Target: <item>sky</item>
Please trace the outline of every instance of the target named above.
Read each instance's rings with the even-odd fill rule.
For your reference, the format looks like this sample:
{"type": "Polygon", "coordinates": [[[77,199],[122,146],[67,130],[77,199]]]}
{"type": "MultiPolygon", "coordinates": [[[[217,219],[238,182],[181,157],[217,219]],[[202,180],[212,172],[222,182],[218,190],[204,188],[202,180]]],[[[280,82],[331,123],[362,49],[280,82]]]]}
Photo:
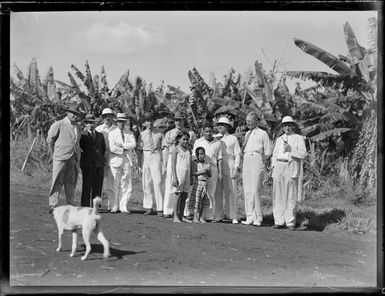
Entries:
{"type": "Polygon", "coordinates": [[[69,84],[68,73],[75,74],[71,69],[71,63],[85,73],[85,60],[89,62],[92,75],[99,75],[103,64],[105,68],[109,88],[113,88],[122,75],[129,69],[131,81],[138,75],[148,83],[152,82],[155,88],[163,82],[178,87],[186,92],[190,91],[190,84],[187,74],[194,66],[208,83],[209,73],[213,72],[218,82],[223,81],[223,76],[232,68],[242,74],[258,60],[265,70],[271,70],[275,60],[280,60],[280,70],[297,71],[323,71],[335,74],[333,70],[313,57],[305,53],[295,46],[293,38],[305,40],[335,55],[348,53],[344,38],[343,23],[349,22],[361,46],[367,47],[367,25],[369,17],[377,17],[377,11],[136,11],[84,12],[74,11],[72,12],[23,12],[11,13],[10,50],[11,76],[16,77],[12,66],[15,62],[25,75],[32,58],[36,58],[41,79],[44,79],[49,67],[53,66],[55,78],[69,84]]]}

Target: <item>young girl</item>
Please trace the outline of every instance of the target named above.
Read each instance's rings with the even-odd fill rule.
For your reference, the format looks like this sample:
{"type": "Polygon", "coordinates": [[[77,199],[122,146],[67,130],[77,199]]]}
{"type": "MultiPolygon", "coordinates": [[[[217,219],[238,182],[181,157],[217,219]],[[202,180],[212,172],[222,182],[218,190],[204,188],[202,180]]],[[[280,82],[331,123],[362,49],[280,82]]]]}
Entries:
{"type": "Polygon", "coordinates": [[[194,178],[194,182],[188,205],[189,211],[194,213],[194,217],[193,222],[196,223],[206,223],[206,222],[203,216],[203,208],[209,208],[210,202],[207,196],[207,180],[211,175],[211,171],[210,164],[206,160],[205,149],[202,147],[198,147],[195,151],[196,156],[196,160],[192,163],[192,174],[194,178]]]}
{"type": "Polygon", "coordinates": [[[173,151],[171,156],[172,178],[172,191],[176,196],[174,203],[174,217],[173,222],[191,222],[183,217],[186,201],[190,187],[191,153],[188,147],[190,137],[188,131],[181,131],[176,138],[176,147],[173,151]]]}

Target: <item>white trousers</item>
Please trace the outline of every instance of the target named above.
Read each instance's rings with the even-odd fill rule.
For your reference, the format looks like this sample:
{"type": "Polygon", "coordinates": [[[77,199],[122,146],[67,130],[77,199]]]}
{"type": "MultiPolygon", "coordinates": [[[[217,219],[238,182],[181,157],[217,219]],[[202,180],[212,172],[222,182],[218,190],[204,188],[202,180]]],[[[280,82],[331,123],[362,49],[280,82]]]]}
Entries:
{"type": "Polygon", "coordinates": [[[245,154],[243,162],[243,185],[244,191],[245,209],[247,221],[252,221],[255,223],[261,223],[263,219],[261,204],[261,197],[263,185],[263,181],[265,177],[265,168],[262,155],[258,153],[253,153],[251,154],[245,154]]]}
{"type": "Polygon", "coordinates": [[[232,179],[230,173],[235,165],[232,165],[229,171],[223,174],[223,178],[222,181],[218,181],[217,183],[215,195],[215,211],[214,216],[221,219],[225,216],[230,219],[237,219],[237,195],[235,191],[236,185],[235,179],[232,179]]]}
{"type": "Polygon", "coordinates": [[[161,178],[161,156],[160,151],[156,151],[153,153],[150,151],[143,151],[143,156],[142,179],[142,184],[144,197],[143,198],[143,207],[146,209],[153,209],[153,198],[155,195],[155,202],[157,211],[162,211],[163,209],[162,179],[161,178]],[[152,190],[155,190],[153,195],[152,190]]]}
{"type": "Polygon", "coordinates": [[[172,215],[173,213],[174,193],[171,193],[172,181],[172,177],[171,156],[171,152],[168,157],[166,172],[165,187],[165,191],[163,205],[163,214],[166,215],[172,215]]]}
{"type": "Polygon", "coordinates": [[[273,210],[274,224],[278,225],[295,226],[296,218],[296,211],[298,191],[298,178],[292,178],[289,171],[287,162],[283,162],[277,161],[274,168],[273,177],[273,210]]]}
{"type": "Polygon", "coordinates": [[[111,169],[109,165],[105,167],[103,181],[102,191],[102,195],[104,195],[107,197],[108,201],[108,207],[109,211],[111,209],[114,202],[113,185],[113,178],[111,169]]]}
{"type": "Polygon", "coordinates": [[[218,182],[218,169],[215,167],[216,168],[211,171],[212,176],[208,178],[207,183],[207,190],[206,188],[208,198],[210,202],[210,207],[204,209],[204,218],[207,219],[212,219],[214,218],[215,208],[216,207],[215,202],[215,197],[216,189],[218,182]]]}
{"type": "Polygon", "coordinates": [[[132,187],[132,168],[128,160],[124,158],[123,164],[118,167],[111,167],[111,171],[113,180],[113,184],[112,189],[113,196],[112,205],[110,203],[111,211],[115,211],[119,210],[123,212],[127,212],[127,202],[131,199],[132,187]]]}

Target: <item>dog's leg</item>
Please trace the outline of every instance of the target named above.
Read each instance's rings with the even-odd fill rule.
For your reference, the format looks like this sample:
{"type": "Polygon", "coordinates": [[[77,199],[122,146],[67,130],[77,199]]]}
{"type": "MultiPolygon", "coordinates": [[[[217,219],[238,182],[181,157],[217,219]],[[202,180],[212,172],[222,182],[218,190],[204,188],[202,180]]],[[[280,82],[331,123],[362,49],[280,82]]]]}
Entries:
{"type": "Polygon", "coordinates": [[[77,242],[77,230],[75,229],[76,230],[72,230],[72,250],[70,256],[70,257],[74,257],[76,252],[77,242]]]}
{"type": "Polygon", "coordinates": [[[55,250],[58,252],[60,251],[62,247],[62,242],[63,230],[58,224],[58,248],[55,250]]]}
{"type": "Polygon", "coordinates": [[[104,250],[103,257],[106,258],[110,256],[109,243],[108,241],[100,230],[99,230],[97,234],[97,239],[103,244],[104,250]]]}
{"type": "Polygon", "coordinates": [[[86,251],[84,255],[84,256],[81,257],[81,260],[85,260],[89,254],[91,250],[90,241],[91,233],[89,229],[84,225],[82,229],[83,240],[84,240],[86,247],[86,251]]]}

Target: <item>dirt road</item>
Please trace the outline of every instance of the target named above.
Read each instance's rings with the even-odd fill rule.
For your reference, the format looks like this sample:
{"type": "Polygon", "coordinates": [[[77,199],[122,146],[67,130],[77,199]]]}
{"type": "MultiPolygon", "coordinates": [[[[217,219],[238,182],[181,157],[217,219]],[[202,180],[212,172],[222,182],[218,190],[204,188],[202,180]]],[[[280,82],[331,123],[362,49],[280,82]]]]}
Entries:
{"type": "Polygon", "coordinates": [[[78,252],[76,258],[70,258],[71,232],[64,233],[63,250],[57,254],[57,231],[53,218],[48,216],[46,192],[36,191],[24,191],[19,188],[11,187],[10,206],[10,285],[42,286],[47,285],[57,286],[76,285],[85,286],[100,285],[115,286],[134,285],[161,286],[165,285],[180,286],[244,286],[259,287],[263,286],[350,287],[374,287],[376,283],[376,241],[374,236],[359,236],[348,233],[329,233],[314,231],[293,231],[272,229],[270,224],[259,227],[221,223],[193,224],[185,223],[177,224],[168,219],[151,216],[144,216],[140,205],[131,205],[136,210],[131,215],[111,214],[102,214],[104,232],[110,243],[112,256],[106,261],[102,259],[102,246],[96,239],[92,239],[92,252],[87,261],[83,262],[79,258],[83,252],[84,246],[80,235],[78,252]]]}

